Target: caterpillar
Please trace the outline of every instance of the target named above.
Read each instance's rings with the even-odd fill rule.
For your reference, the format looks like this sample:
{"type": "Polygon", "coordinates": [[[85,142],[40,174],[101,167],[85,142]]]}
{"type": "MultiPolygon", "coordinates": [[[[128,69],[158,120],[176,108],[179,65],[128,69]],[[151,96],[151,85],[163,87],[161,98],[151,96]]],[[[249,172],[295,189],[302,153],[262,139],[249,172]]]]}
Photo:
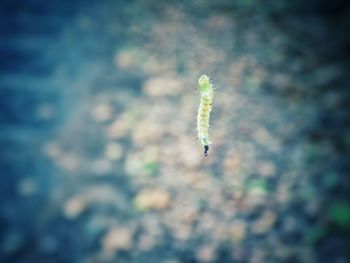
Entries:
{"type": "Polygon", "coordinates": [[[200,103],[198,111],[197,120],[197,125],[198,139],[201,144],[204,145],[204,156],[207,157],[209,149],[211,142],[209,139],[209,133],[208,131],[209,127],[209,123],[210,113],[212,108],[213,94],[213,85],[210,81],[209,77],[204,74],[198,80],[200,95],[200,103]]]}

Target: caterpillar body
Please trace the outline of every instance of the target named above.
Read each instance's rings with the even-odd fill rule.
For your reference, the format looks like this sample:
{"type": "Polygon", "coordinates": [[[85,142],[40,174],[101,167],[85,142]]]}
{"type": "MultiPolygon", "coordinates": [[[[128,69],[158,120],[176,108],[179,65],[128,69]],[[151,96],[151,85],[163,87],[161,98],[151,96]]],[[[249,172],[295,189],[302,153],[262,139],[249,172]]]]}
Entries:
{"type": "Polygon", "coordinates": [[[212,108],[213,96],[213,85],[210,81],[209,77],[205,74],[200,77],[198,81],[200,94],[200,103],[198,111],[197,120],[197,125],[198,139],[201,144],[204,145],[204,154],[205,158],[208,154],[210,142],[209,138],[209,123],[210,113],[212,108]]]}

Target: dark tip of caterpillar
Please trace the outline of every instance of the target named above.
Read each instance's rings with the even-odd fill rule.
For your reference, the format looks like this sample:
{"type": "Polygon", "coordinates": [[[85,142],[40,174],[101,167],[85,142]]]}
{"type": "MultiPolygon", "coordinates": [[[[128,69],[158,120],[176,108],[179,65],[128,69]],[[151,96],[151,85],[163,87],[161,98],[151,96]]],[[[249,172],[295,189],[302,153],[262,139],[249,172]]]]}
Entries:
{"type": "Polygon", "coordinates": [[[210,146],[206,145],[204,147],[204,156],[207,157],[208,155],[209,147],[210,146]]]}

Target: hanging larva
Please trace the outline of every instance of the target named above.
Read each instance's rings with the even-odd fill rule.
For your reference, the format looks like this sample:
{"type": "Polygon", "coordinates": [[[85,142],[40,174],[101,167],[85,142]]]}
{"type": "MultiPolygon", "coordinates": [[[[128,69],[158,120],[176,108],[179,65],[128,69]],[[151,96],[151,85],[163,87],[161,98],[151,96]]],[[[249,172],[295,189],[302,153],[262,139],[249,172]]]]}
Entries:
{"type": "Polygon", "coordinates": [[[198,111],[197,120],[197,125],[198,137],[199,141],[204,147],[204,156],[207,157],[209,149],[209,145],[211,142],[209,139],[209,123],[210,113],[212,108],[213,94],[213,85],[210,81],[209,77],[205,74],[200,77],[198,81],[200,94],[200,103],[198,111]]]}

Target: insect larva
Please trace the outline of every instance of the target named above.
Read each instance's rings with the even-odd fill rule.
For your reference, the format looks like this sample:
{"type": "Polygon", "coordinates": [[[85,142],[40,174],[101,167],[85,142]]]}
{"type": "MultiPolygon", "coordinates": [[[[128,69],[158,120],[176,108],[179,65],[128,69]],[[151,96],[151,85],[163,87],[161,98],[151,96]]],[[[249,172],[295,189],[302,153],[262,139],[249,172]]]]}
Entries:
{"type": "Polygon", "coordinates": [[[205,74],[200,77],[198,81],[200,94],[201,95],[197,118],[197,125],[198,137],[199,141],[204,147],[204,156],[207,157],[209,149],[209,145],[211,142],[209,139],[209,134],[208,130],[209,126],[209,121],[213,98],[213,85],[210,81],[209,77],[205,74]]]}

